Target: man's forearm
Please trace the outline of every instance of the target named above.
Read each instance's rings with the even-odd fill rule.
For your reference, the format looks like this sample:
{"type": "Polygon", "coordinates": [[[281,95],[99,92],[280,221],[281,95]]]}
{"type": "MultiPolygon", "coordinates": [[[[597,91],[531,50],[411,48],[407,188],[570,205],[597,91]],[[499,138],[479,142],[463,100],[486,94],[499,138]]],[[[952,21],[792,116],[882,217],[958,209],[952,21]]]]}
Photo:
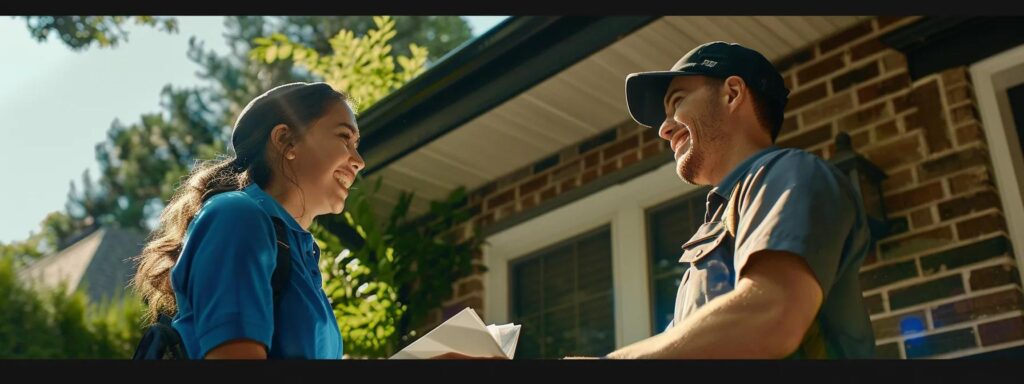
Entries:
{"type": "Polygon", "coordinates": [[[665,332],[610,353],[609,358],[667,359],[764,358],[781,358],[792,352],[797,346],[793,345],[792,335],[794,324],[788,322],[785,306],[771,299],[772,294],[752,285],[728,293],[708,303],[686,319],[665,332]]]}

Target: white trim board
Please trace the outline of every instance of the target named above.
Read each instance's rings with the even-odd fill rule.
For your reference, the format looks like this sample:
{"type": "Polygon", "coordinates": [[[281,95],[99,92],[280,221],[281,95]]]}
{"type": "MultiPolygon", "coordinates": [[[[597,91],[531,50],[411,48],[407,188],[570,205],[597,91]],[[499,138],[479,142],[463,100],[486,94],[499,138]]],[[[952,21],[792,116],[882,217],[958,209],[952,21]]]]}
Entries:
{"type": "Polygon", "coordinates": [[[648,208],[699,188],[681,181],[674,170],[677,164],[673,161],[647,173],[597,192],[488,237],[483,248],[483,256],[488,272],[484,274],[484,314],[487,322],[504,323],[509,321],[509,262],[588,231],[610,224],[611,230],[614,317],[617,348],[648,337],[652,334],[648,266],[649,262],[644,212],[648,208]]]}
{"type": "Polygon", "coordinates": [[[969,70],[972,80],[993,169],[993,177],[1001,200],[1014,255],[1017,261],[1019,271],[1024,278],[1024,199],[1021,194],[1024,190],[1024,163],[1006,91],[1014,86],[1024,83],[1024,45],[1020,45],[980,61],[970,66],[969,70]]]}

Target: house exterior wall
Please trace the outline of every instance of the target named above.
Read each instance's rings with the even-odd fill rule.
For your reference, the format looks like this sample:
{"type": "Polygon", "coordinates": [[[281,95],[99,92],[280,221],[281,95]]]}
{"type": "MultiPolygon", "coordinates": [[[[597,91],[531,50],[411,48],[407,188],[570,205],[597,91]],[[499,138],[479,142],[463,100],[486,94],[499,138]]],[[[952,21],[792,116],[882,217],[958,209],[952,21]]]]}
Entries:
{"type": "MultiPolygon", "coordinates": [[[[833,155],[833,139],[838,132],[849,132],[855,149],[883,169],[889,177],[883,184],[885,204],[893,229],[866,259],[861,272],[862,287],[877,339],[877,355],[881,358],[947,358],[1024,345],[1024,296],[998,191],[973,88],[966,66],[953,68],[915,80],[908,75],[906,57],[878,41],[882,35],[917,20],[913,17],[879,17],[853,26],[776,62],[791,92],[778,145],[805,149],[826,159],[833,155]]],[[[468,207],[476,216],[459,231],[492,227],[539,209],[546,209],[545,202],[645,163],[673,160],[667,146],[654,129],[642,129],[628,119],[600,134],[470,192],[468,207]]],[[[484,314],[484,285],[481,273],[455,283],[455,294],[433,317],[434,323],[469,305],[484,314]]]]}

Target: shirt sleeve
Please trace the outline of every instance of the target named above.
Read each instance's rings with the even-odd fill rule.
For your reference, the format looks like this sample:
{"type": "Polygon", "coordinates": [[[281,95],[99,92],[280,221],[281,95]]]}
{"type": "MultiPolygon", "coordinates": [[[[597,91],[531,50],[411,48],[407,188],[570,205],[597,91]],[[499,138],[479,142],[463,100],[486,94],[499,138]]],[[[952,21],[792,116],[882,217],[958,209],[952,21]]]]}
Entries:
{"type": "Polygon", "coordinates": [[[826,297],[836,278],[845,244],[855,222],[856,211],[851,190],[840,185],[842,175],[834,172],[829,164],[811,154],[794,151],[789,151],[771,159],[751,173],[737,188],[742,188],[738,202],[739,218],[736,228],[736,250],[734,259],[737,276],[741,276],[750,256],[762,250],[788,251],[801,257],[810,268],[826,297]]]}
{"type": "Polygon", "coordinates": [[[269,216],[255,203],[242,194],[228,193],[213,197],[200,211],[190,225],[183,255],[192,258],[186,280],[187,291],[184,296],[189,300],[195,317],[195,331],[200,349],[197,355],[203,357],[212,349],[230,340],[246,339],[262,343],[269,351],[274,327],[271,276],[276,264],[275,234],[269,216]]]}

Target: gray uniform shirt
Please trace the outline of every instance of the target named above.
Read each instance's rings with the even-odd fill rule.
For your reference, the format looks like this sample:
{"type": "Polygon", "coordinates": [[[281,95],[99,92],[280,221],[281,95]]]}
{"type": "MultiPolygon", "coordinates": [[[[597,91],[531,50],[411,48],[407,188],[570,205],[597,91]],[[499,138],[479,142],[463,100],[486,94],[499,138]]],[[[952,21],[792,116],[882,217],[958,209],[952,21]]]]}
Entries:
{"type": "Polygon", "coordinates": [[[805,151],[771,146],[751,156],[736,167],[708,194],[705,221],[692,238],[683,244],[680,262],[690,264],[679,285],[673,320],[669,328],[681,322],[702,306],[734,288],[752,254],[762,250],[788,251],[801,257],[813,272],[823,291],[823,303],[800,347],[790,358],[866,358],[874,356],[874,335],[864,304],[858,277],[860,266],[872,244],[861,198],[847,177],[829,163],[805,151]]]}

